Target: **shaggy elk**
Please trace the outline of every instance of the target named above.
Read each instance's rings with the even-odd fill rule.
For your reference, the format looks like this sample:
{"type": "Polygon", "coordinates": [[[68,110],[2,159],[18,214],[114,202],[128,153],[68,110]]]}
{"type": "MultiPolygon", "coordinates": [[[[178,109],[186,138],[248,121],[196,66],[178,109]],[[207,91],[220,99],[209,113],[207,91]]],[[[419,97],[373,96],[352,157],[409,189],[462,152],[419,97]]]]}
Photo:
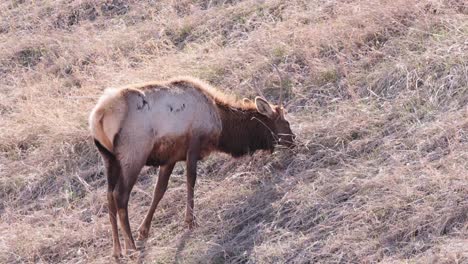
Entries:
{"type": "Polygon", "coordinates": [[[117,216],[123,232],[126,251],[136,249],[130,227],[127,207],[131,191],[143,166],[147,165],[160,166],[159,175],[150,209],[139,228],[139,239],[147,238],[155,210],[166,190],[169,178],[176,162],[186,160],[187,196],[185,219],[190,229],[194,226],[194,188],[196,180],[197,162],[214,151],[221,151],[236,157],[262,150],[273,151],[275,144],[292,147],[294,138],[289,123],[285,119],[282,107],[272,105],[262,98],[256,97],[254,102],[248,99],[238,101],[224,94],[207,84],[192,78],[179,78],[164,82],[150,83],[118,89],[107,89],[89,116],[90,129],[96,145],[104,161],[108,184],[107,195],[113,242],[113,255],[117,257],[121,255],[121,248],[118,236],[117,216]]]}

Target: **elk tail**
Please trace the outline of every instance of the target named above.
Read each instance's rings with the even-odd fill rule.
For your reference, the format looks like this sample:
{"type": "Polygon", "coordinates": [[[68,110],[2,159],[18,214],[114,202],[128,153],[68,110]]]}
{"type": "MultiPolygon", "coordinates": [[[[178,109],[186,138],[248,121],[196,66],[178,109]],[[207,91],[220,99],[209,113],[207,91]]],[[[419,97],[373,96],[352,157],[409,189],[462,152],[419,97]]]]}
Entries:
{"type": "Polygon", "coordinates": [[[108,152],[113,153],[114,149],[114,145],[113,144],[114,138],[121,128],[121,124],[127,112],[127,105],[122,90],[112,89],[106,89],[103,96],[99,100],[97,104],[90,114],[89,121],[89,126],[91,133],[95,140],[100,143],[101,147],[105,148],[108,152]]]}

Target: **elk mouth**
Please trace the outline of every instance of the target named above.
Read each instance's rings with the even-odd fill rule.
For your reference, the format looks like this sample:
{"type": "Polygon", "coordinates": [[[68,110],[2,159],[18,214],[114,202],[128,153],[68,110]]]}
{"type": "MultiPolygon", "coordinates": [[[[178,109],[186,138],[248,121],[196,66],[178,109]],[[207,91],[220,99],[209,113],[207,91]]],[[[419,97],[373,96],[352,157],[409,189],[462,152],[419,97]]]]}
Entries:
{"type": "Polygon", "coordinates": [[[278,144],[287,148],[292,148],[296,147],[295,141],[296,137],[294,134],[279,134],[277,135],[281,137],[278,138],[278,144]]]}

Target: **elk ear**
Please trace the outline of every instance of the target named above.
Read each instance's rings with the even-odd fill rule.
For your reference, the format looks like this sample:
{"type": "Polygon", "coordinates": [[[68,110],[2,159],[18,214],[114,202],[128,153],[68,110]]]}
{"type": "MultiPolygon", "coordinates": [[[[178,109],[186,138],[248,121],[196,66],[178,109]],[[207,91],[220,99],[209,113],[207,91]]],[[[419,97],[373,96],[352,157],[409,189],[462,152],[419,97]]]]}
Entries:
{"type": "Polygon", "coordinates": [[[262,98],[257,96],[255,99],[255,102],[257,110],[259,113],[264,115],[270,118],[273,118],[274,116],[274,111],[266,100],[262,98]]]}
{"type": "Polygon", "coordinates": [[[252,103],[252,100],[251,100],[247,98],[243,98],[243,100],[242,100],[244,104],[248,104],[252,103]]]}

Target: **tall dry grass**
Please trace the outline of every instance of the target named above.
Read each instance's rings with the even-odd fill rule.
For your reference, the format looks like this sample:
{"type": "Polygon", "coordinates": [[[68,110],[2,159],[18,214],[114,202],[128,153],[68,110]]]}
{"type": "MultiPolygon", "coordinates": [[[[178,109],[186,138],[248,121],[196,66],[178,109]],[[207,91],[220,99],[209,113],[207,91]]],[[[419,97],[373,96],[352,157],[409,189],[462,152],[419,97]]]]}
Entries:
{"type": "MultiPolygon", "coordinates": [[[[292,126],[301,144],[295,151],[279,150],[272,155],[259,154],[235,160],[223,155],[215,155],[201,164],[196,192],[196,215],[201,226],[191,233],[184,229],[183,218],[185,195],[183,166],[176,167],[168,191],[156,213],[150,236],[135,259],[123,259],[130,262],[170,263],[463,263],[468,261],[468,226],[467,107],[468,97],[467,6],[464,1],[451,0],[385,1],[220,0],[134,1],[130,0],[94,1],[14,1],[0,2],[0,263],[96,263],[109,262],[111,243],[105,195],[106,183],[101,163],[87,131],[87,116],[103,88],[182,75],[195,75],[230,93],[251,97],[260,92],[274,102],[284,90],[292,126]],[[272,64],[276,65],[283,78],[282,83],[272,64]]],[[[131,224],[134,230],[142,220],[150,203],[157,168],[143,170],[130,201],[131,224]]]]}

